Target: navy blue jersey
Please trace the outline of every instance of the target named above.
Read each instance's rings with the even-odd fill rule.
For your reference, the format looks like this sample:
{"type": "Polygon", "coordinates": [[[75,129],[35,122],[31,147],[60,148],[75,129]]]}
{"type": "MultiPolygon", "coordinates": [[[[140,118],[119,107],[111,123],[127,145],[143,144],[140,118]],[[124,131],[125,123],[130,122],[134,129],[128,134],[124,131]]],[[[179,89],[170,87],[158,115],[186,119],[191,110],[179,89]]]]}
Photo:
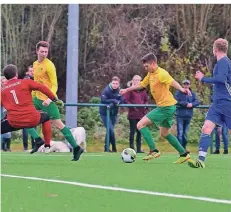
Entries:
{"type": "Polygon", "coordinates": [[[220,100],[226,100],[231,101],[231,60],[226,56],[222,58],[216,63],[216,64],[213,71],[213,77],[203,77],[201,81],[207,83],[213,84],[213,92],[212,101],[215,102],[219,101],[220,100]]]}

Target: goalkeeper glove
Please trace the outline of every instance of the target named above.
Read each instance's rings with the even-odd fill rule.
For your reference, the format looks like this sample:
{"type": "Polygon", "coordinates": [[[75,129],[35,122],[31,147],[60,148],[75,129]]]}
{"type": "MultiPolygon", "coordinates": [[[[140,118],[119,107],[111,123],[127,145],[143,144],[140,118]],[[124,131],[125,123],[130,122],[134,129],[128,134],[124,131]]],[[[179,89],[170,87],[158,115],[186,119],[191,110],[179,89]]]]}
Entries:
{"type": "Polygon", "coordinates": [[[62,100],[55,98],[53,101],[56,105],[62,108],[64,107],[64,102],[62,100]]]}

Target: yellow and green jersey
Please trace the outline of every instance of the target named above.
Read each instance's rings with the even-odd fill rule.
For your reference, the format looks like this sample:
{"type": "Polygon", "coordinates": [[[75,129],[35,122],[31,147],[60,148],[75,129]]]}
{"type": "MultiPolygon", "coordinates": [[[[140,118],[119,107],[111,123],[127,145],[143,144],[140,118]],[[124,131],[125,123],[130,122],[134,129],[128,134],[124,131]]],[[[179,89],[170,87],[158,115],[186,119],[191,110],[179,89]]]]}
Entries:
{"type": "MultiPolygon", "coordinates": [[[[57,97],[56,93],[57,93],[58,86],[56,73],[56,69],[54,65],[50,60],[46,58],[46,59],[39,63],[40,62],[36,61],[33,63],[34,75],[34,81],[38,82],[48,87],[55,96],[57,97]]],[[[34,96],[41,100],[46,100],[48,97],[44,94],[36,90],[34,96]]]]}
{"type": "Polygon", "coordinates": [[[146,77],[140,82],[141,86],[145,88],[146,87],[149,85],[150,85],[150,90],[153,97],[155,101],[157,106],[161,106],[162,107],[175,105],[177,102],[173,96],[173,95],[169,90],[170,86],[174,80],[169,74],[167,71],[159,67],[158,68],[155,72],[151,73],[148,73],[146,77]]]}

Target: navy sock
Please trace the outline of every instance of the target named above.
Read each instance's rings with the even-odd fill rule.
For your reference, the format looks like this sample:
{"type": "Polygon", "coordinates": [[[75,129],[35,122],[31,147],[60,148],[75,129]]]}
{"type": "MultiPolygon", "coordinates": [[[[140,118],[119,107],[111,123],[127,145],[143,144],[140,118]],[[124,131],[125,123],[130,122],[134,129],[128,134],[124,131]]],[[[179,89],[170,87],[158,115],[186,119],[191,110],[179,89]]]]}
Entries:
{"type": "Polygon", "coordinates": [[[207,151],[210,145],[211,139],[210,135],[202,133],[200,139],[199,146],[199,150],[198,159],[202,161],[205,161],[205,158],[207,154],[207,151]]]}

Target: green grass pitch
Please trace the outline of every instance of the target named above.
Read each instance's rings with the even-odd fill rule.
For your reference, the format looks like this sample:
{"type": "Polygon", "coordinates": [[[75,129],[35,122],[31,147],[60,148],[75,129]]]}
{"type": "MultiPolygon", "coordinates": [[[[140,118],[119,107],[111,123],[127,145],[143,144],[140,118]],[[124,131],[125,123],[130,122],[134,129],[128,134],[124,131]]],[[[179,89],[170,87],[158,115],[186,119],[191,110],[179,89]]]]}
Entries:
{"type": "Polygon", "coordinates": [[[230,155],[209,155],[207,161],[205,169],[193,169],[184,164],[178,165],[171,163],[177,159],[177,154],[162,154],[160,158],[147,162],[142,160],[143,154],[138,154],[137,160],[131,164],[126,164],[122,162],[119,153],[87,153],[77,162],[70,162],[71,154],[55,153],[47,155],[37,153],[33,155],[26,153],[2,153],[1,160],[1,174],[31,177],[36,177],[37,180],[14,178],[3,176],[1,177],[2,201],[2,212],[88,212],[92,211],[103,212],[111,212],[126,211],[139,212],[143,211],[174,212],[192,212],[215,211],[230,212],[231,208],[231,186],[230,175],[231,171],[230,160],[230,155]],[[218,203],[200,200],[202,197],[211,198],[219,200],[229,200],[225,203],[218,203]],[[113,191],[110,187],[123,188],[132,190],[124,191],[113,191]],[[180,198],[174,195],[191,196],[200,199],[191,199],[180,198]],[[160,193],[153,195],[147,193],[147,191],[160,193]],[[60,180],[65,183],[53,182],[52,180],[60,180]],[[43,178],[52,181],[50,182],[42,181],[43,178]],[[174,194],[171,198],[164,194],[174,194]],[[140,190],[136,193],[130,193],[134,190],[140,190]],[[101,186],[111,186],[104,189],[101,186]],[[76,182],[86,184],[79,184],[75,185],[76,182]],[[139,193],[141,189],[145,193],[139,193]],[[92,188],[93,184],[97,188],[92,188]]]}

